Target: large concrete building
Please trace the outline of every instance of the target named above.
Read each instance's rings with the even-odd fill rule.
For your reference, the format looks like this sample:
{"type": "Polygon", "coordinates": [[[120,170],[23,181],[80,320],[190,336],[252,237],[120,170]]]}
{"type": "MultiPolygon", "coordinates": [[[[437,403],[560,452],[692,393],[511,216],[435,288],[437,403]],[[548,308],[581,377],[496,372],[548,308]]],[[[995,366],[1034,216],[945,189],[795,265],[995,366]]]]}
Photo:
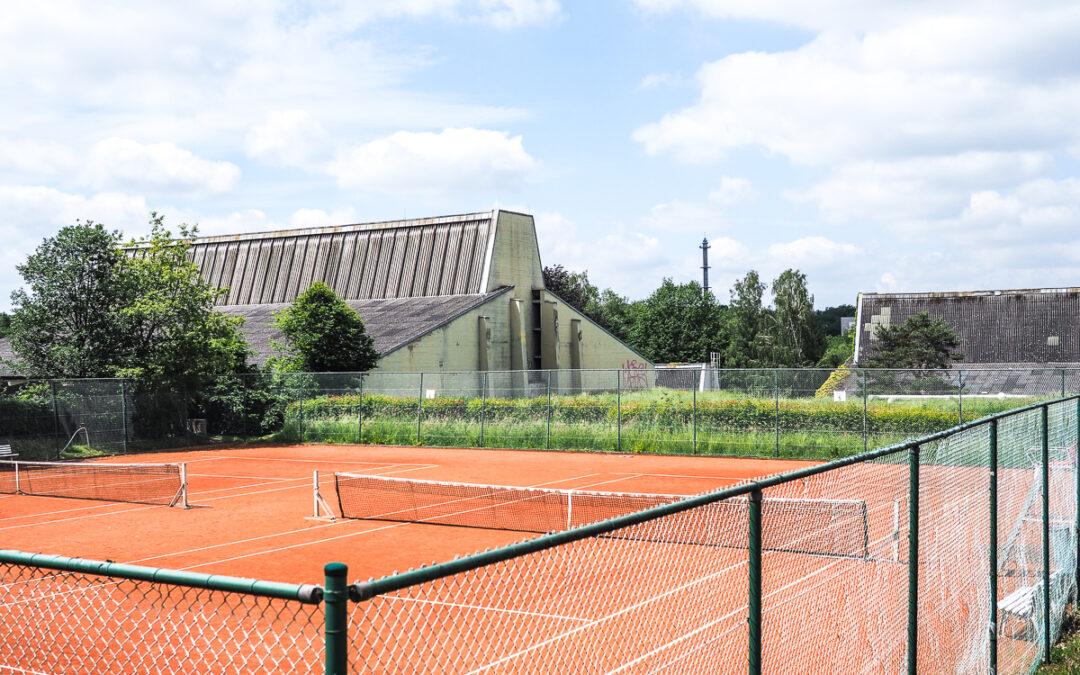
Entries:
{"type": "Polygon", "coordinates": [[[316,281],[325,282],[360,313],[381,355],[377,370],[388,372],[484,371],[590,369],[652,370],[649,361],[545,288],[533,216],[502,210],[462,215],[199,238],[192,247],[193,258],[207,280],[227,292],[221,301],[221,311],[244,318],[244,331],[260,363],[272,354],[272,342],[280,337],[273,327],[273,315],[316,281]]]}

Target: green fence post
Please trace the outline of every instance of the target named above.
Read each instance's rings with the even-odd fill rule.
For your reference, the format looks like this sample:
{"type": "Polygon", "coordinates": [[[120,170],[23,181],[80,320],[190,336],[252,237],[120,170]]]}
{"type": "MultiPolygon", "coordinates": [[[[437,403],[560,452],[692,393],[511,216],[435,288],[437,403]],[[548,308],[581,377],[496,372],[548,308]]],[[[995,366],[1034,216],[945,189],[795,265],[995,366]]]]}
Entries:
{"type": "Polygon", "coordinates": [[[1064,398],[1066,394],[1066,374],[1064,369],[1061,369],[1060,373],[1061,385],[1061,397],[1064,398]]]}
{"type": "Polygon", "coordinates": [[[762,492],[760,488],[756,488],[749,493],[748,546],[748,578],[749,582],[748,595],[748,674],[759,675],[762,671],[762,634],[761,630],[762,610],[762,492]]]}
{"type": "Polygon", "coordinates": [[[1080,395],[1075,400],[1076,426],[1076,434],[1074,439],[1076,443],[1076,467],[1075,471],[1076,479],[1076,535],[1077,546],[1076,557],[1076,598],[1080,600],[1080,395]]]}
{"type": "Polygon", "coordinates": [[[865,370],[861,370],[862,379],[863,401],[862,430],[863,430],[864,452],[868,450],[868,401],[867,378],[867,374],[865,370]]]}
{"type": "Polygon", "coordinates": [[[305,439],[305,430],[304,409],[303,405],[304,401],[303,391],[297,391],[298,399],[298,410],[299,432],[299,440],[302,444],[305,439]]]}
{"type": "Polygon", "coordinates": [[[552,403],[551,380],[551,371],[549,368],[547,371],[546,385],[547,405],[545,440],[545,448],[550,450],[551,419],[552,421],[552,403]]]}
{"type": "Polygon", "coordinates": [[[697,454],[697,385],[693,389],[692,401],[693,399],[692,408],[692,450],[693,454],[697,454]]]}
{"type": "Polygon", "coordinates": [[[989,436],[989,474],[990,482],[989,489],[990,493],[989,564],[990,575],[989,580],[989,598],[990,602],[989,615],[989,675],[996,675],[997,671],[998,639],[998,610],[997,606],[998,586],[998,484],[998,420],[994,419],[990,421],[989,436]]]}
{"type": "Polygon", "coordinates": [[[483,371],[481,383],[482,390],[480,420],[480,430],[479,447],[485,447],[485,428],[486,406],[486,397],[488,385],[488,371],[483,371]]]}
{"type": "Polygon", "coordinates": [[[909,544],[908,605],[907,672],[911,675],[917,675],[918,607],[919,522],[920,446],[916,445],[909,450],[909,544]]]}
{"type": "Polygon", "coordinates": [[[61,450],[60,443],[59,445],[60,437],[59,422],[55,380],[49,380],[54,423],[54,449],[59,459],[59,454],[61,450]]]}
{"type": "Polygon", "coordinates": [[[364,378],[364,374],[361,372],[359,382],[359,392],[358,415],[358,432],[357,443],[360,444],[363,442],[363,414],[364,392],[363,384],[364,378]]]}
{"type": "Polygon", "coordinates": [[[958,422],[962,425],[964,421],[963,406],[963,371],[961,368],[958,372],[958,422]]]}
{"type": "Polygon", "coordinates": [[[127,413],[126,390],[124,381],[122,379],[119,384],[120,388],[121,408],[121,422],[123,429],[123,453],[126,454],[128,450],[128,434],[127,413]]]}
{"type": "Polygon", "coordinates": [[[774,456],[778,457],[780,453],[780,420],[779,397],[779,392],[778,369],[774,369],[774,425],[775,431],[774,452],[774,456]]]}
{"type": "Polygon", "coordinates": [[[616,388],[617,396],[617,451],[621,452],[622,448],[621,402],[621,369],[616,370],[617,378],[616,388]]]}
{"type": "Polygon", "coordinates": [[[423,373],[420,373],[420,391],[416,401],[416,444],[420,446],[420,420],[423,419],[423,373]]]}
{"type": "Polygon", "coordinates": [[[345,675],[348,667],[347,651],[348,645],[347,635],[348,629],[348,597],[347,568],[345,564],[333,562],[324,566],[325,584],[323,597],[325,616],[325,675],[345,675]]]}
{"type": "Polygon", "coordinates": [[[1049,490],[1049,452],[1048,405],[1043,405],[1041,409],[1042,453],[1042,497],[1043,561],[1044,651],[1044,663],[1049,663],[1051,658],[1052,638],[1051,630],[1050,577],[1051,560],[1049,534],[1050,503],[1049,490]]]}

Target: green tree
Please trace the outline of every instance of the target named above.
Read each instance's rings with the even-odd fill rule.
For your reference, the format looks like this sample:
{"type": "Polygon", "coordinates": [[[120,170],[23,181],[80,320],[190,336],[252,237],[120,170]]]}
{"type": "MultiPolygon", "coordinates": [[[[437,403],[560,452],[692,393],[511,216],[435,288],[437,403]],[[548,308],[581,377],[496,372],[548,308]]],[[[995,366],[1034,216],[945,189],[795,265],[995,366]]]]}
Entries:
{"type": "Polygon", "coordinates": [[[943,319],[933,318],[925,311],[910,317],[900,325],[877,328],[873,355],[870,360],[870,366],[878,368],[933,369],[945,369],[952,362],[962,360],[962,355],[958,352],[959,340],[955,332],[943,319]]]}
{"type": "Polygon", "coordinates": [[[598,288],[589,281],[587,271],[579,272],[572,272],[558,264],[550,267],[544,267],[542,271],[544,280],[545,288],[553,293],[582,313],[589,314],[590,310],[594,311],[600,300],[600,293],[598,288]]]}
{"type": "Polygon", "coordinates": [[[662,284],[650,297],[643,301],[631,331],[631,343],[655,362],[703,362],[708,360],[710,351],[716,350],[722,342],[723,309],[715,300],[711,293],[703,294],[701,286],[696,281],[677,285],[670,279],[665,278],[662,284]]]}
{"type": "Polygon", "coordinates": [[[594,319],[606,329],[619,338],[625,341],[630,340],[633,327],[640,313],[642,303],[638,301],[632,301],[610,289],[605,289],[600,295],[594,319]]]}
{"type": "Polygon", "coordinates": [[[285,335],[286,367],[307,372],[340,372],[367,371],[375,366],[379,356],[359,314],[346,303],[326,283],[316,282],[297,297],[291,306],[275,314],[274,325],[285,335]]]}
{"type": "Polygon", "coordinates": [[[126,273],[125,258],[120,249],[120,235],[91,220],[62,228],[54,237],[46,239],[17,269],[26,286],[12,294],[11,344],[26,374],[39,377],[112,377],[124,360],[128,345],[121,312],[132,302],[134,289],[126,273]]]}
{"type": "Polygon", "coordinates": [[[843,304],[832,307],[829,307],[822,310],[815,310],[814,314],[818,324],[819,330],[824,336],[841,336],[841,319],[844,317],[856,317],[856,310],[854,305],[847,304],[843,304]]]}
{"type": "Polygon", "coordinates": [[[216,310],[216,302],[226,291],[215,287],[203,278],[197,265],[189,259],[191,242],[197,233],[196,229],[180,224],[178,239],[165,227],[163,217],[155,213],[151,217],[151,234],[146,238],[131,242],[128,246],[137,247],[138,254],[124,259],[124,278],[131,290],[130,299],[119,310],[126,343],[117,374],[151,385],[167,384],[189,391],[206,379],[247,369],[249,350],[240,331],[241,319],[227,316],[216,310]]]}
{"type": "Polygon", "coordinates": [[[724,366],[734,368],[760,367],[767,364],[769,354],[765,353],[765,342],[762,338],[768,315],[762,304],[763,296],[766,287],[755,270],[750,270],[743,279],[737,281],[731,291],[731,299],[727,313],[726,332],[726,343],[723,350],[724,366]]]}
{"type": "Polygon", "coordinates": [[[11,315],[5,312],[0,312],[0,338],[7,337],[10,335],[11,329],[11,315]]]}
{"type": "Polygon", "coordinates": [[[826,337],[825,349],[817,364],[818,367],[836,368],[845,363],[853,356],[854,352],[855,331],[852,329],[843,335],[830,335],[826,337]]]}
{"type": "Polygon", "coordinates": [[[808,291],[805,274],[793,269],[787,269],[772,282],[773,310],[771,336],[773,365],[784,367],[800,367],[810,365],[820,358],[822,350],[822,341],[813,312],[813,297],[808,291]]]}

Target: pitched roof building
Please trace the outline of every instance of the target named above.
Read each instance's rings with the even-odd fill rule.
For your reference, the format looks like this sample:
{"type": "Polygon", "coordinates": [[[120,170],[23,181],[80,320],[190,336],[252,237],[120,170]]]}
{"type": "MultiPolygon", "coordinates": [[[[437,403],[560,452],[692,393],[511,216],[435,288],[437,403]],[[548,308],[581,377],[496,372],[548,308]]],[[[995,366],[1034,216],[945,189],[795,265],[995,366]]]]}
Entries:
{"type": "Polygon", "coordinates": [[[378,369],[389,372],[565,369],[570,368],[652,368],[645,358],[545,289],[533,216],[501,210],[462,215],[201,238],[192,243],[192,257],[206,279],[227,291],[221,301],[220,311],[245,318],[244,330],[259,362],[266,360],[277,337],[271,317],[317,280],[325,282],[361,314],[381,356],[378,369]]]}
{"type": "Polygon", "coordinates": [[[959,338],[961,363],[970,366],[977,364],[994,366],[1044,364],[1080,364],[1080,287],[960,292],[896,293],[861,293],[858,297],[855,364],[865,364],[874,354],[878,328],[902,324],[910,317],[922,312],[943,320],[951,326],[959,338]]]}

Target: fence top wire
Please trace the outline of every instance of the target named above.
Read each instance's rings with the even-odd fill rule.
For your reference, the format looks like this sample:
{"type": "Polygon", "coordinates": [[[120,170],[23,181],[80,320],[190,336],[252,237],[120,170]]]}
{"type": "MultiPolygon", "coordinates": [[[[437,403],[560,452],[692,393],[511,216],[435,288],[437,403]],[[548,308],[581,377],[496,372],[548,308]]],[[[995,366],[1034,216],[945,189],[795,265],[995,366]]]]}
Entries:
{"type": "Polygon", "coordinates": [[[322,601],[323,589],[317,585],[276,582],[220,575],[214,575],[94,560],[10,550],[0,550],[0,564],[9,564],[110,577],[189,587],[295,601],[307,604],[318,604],[322,601]]]}
{"type": "Polygon", "coordinates": [[[355,583],[350,586],[350,599],[358,602],[413,586],[593,537],[679,513],[734,497],[742,496],[782,484],[899,453],[999,420],[1053,405],[1078,400],[1080,396],[1074,395],[1032,404],[957,425],[949,429],[856,455],[739,484],[667,504],[562,531],[554,532],[498,548],[376,579],[355,583]]]}

